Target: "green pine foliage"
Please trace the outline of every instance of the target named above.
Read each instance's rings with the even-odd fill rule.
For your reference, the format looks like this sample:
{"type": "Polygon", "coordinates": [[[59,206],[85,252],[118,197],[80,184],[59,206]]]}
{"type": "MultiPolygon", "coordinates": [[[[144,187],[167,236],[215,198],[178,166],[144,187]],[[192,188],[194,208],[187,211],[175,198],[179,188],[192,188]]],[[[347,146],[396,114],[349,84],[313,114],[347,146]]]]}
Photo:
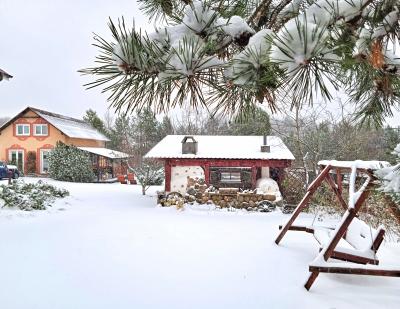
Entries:
{"type": "Polygon", "coordinates": [[[93,76],[97,79],[87,84],[88,88],[100,86],[109,94],[109,101],[117,110],[128,111],[150,108],[157,112],[188,104],[196,108],[201,106],[212,111],[237,115],[252,109],[262,103],[273,111],[310,105],[318,99],[332,100],[332,92],[339,89],[345,91],[356,112],[356,117],[362,122],[382,126],[384,118],[392,115],[393,110],[400,107],[400,56],[395,47],[399,44],[400,22],[400,9],[398,0],[290,0],[279,1],[263,0],[258,1],[242,0],[140,0],[142,11],[155,21],[162,21],[163,26],[150,33],[136,28],[133,23],[126,23],[123,18],[116,23],[110,20],[109,25],[113,40],[108,40],[95,35],[95,45],[99,50],[97,66],[80,71],[93,76]]]}
{"type": "Polygon", "coordinates": [[[239,118],[236,118],[234,122],[229,126],[230,135],[269,135],[271,131],[270,117],[267,112],[262,109],[258,107],[251,112],[239,118]]]}
{"type": "Polygon", "coordinates": [[[52,205],[56,198],[63,198],[69,195],[68,191],[64,189],[61,189],[41,181],[34,183],[26,183],[21,180],[13,181],[11,185],[0,185],[0,203],[1,207],[15,207],[25,211],[38,210],[43,210],[52,205]]]}
{"type": "Polygon", "coordinates": [[[97,112],[91,109],[88,109],[83,117],[83,120],[89,124],[100,132],[107,136],[108,136],[108,133],[105,125],[102,119],[98,116],[97,112]]]}
{"type": "Polygon", "coordinates": [[[56,146],[49,156],[49,176],[54,179],[62,181],[75,182],[91,182],[95,180],[95,177],[89,155],[85,152],[77,148],[77,147],[64,144],[65,143],[58,142],[56,146]]]}

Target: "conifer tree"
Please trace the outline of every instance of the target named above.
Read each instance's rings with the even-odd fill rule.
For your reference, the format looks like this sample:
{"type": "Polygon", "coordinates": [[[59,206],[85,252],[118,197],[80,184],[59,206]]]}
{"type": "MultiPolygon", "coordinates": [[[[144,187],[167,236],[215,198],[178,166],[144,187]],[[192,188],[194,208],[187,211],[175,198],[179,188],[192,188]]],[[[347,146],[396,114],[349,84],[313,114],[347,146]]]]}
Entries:
{"type": "Polygon", "coordinates": [[[150,106],[156,111],[162,111],[189,102],[192,107],[203,106],[212,111],[233,114],[243,113],[260,103],[268,106],[273,111],[282,107],[282,102],[289,101],[292,107],[311,103],[318,97],[330,101],[333,89],[344,89],[354,105],[359,119],[381,125],[385,117],[390,116],[395,108],[399,108],[400,98],[400,62],[398,48],[400,28],[399,21],[400,16],[398,0],[201,0],[140,0],[143,11],[153,20],[164,26],[149,32],[135,28],[134,24],[128,23],[122,18],[116,24],[110,20],[109,26],[114,39],[110,41],[95,35],[95,44],[99,49],[96,67],[80,71],[97,77],[88,87],[100,86],[109,93],[111,105],[119,110],[135,110],[150,106]]]}

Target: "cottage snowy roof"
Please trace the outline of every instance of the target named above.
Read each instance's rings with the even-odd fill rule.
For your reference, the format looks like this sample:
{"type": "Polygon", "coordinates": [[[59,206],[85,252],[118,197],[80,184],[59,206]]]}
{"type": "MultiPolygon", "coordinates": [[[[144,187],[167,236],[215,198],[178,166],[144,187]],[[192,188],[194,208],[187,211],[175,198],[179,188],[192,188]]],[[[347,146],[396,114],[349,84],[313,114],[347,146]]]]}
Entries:
{"type": "Polygon", "coordinates": [[[118,151],[105,148],[93,147],[77,147],[80,149],[87,152],[102,156],[107,158],[114,159],[123,159],[132,157],[132,156],[126,153],[120,152],[118,151]]]}
{"type": "Polygon", "coordinates": [[[186,135],[168,135],[150,150],[145,156],[145,158],[163,159],[172,158],[199,158],[222,159],[250,159],[271,160],[295,160],[294,156],[280,138],[275,136],[267,136],[267,143],[270,147],[270,152],[261,152],[261,146],[263,143],[263,136],[220,136],[192,135],[197,142],[197,154],[182,154],[182,142],[186,135]]]}
{"type": "Polygon", "coordinates": [[[70,117],[57,114],[46,111],[31,107],[28,107],[0,127],[0,131],[1,130],[6,127],[29,110],[33,111],[35,113],[62,132],[62,133],[71,138],[90,139],[102,141],[109,141],[109,139],[89,124],[82,120],[77,119],[70,117]]]}

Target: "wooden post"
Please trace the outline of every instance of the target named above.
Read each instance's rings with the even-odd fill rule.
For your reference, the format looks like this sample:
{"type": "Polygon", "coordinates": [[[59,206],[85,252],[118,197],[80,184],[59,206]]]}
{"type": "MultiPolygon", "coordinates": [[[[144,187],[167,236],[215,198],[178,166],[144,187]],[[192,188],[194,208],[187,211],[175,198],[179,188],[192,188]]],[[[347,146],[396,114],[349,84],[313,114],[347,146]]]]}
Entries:
{"type": "Polygon", "coordinates": [[[319,271],[313,271],[310,276],[305,285],[305,287],[308,291],[309,290],[314,282],[318,276],[319,275],[319,271]]]}
{"type": "Polygon", "coordinates": [[[302,200],[296,208],[288,222],[286,224],[281,231],[275,241],[276,244],[280,244],[279,243],[295,220],[301,212],[307,205],[313,194],[328,174],[332,166],[328,165],[321,172],[317,177],[310,185],[305,195],[302,200]]]}
{"type": "Polygon", "coordinates": [[[255,189],[256,188],[257,174],[257,167],[253,166],[252,165],[251,172],[251,179],[252,189],[255,189]]]}
{"type": "Polygon", "coordinates": [[[165,162],[165,190],[166,192],[170,192],[171,190],[171,166],[169,161],[167,159],[165,162]]]}
{"type": "Polygon", "coordinates": [[[337,183],[337,187],[338,191],[340,194],[341,195],[343,191],[342,178],[341,171],[338,167],[336,170],[337,183]]]}
{"type": "Polygon", "coordinates": [[[347,210],[348,207],[347,204],[343,198],[341,194],[341,193],[336,185],[333,180],[331,175],[328,174],[325,179],[328,183],[332,190],[336,196],[337,200],[344,210],[347,210]]]}
{"type": "Polygon", "coordinates": [[[204,166],[204,170],[205,182],[208,187],[210,184],[210,167],[209,163],[205,163],[204,166]]]}

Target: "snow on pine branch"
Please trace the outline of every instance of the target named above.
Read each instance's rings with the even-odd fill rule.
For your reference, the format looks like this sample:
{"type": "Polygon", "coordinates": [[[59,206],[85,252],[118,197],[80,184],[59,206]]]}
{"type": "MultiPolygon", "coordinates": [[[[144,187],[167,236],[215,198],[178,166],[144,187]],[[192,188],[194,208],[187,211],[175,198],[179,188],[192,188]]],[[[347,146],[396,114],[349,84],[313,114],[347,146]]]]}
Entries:
{"type": "MultiPolygon", "coordinates": [[[[110,25],[115,41],[111,42],[99,39],[96,46],[101,48],[101,54],[97,58],[101,66],[81,71],[98,76],[98,80],[87,85],[91,87],[111,82],[115,77],[120,79],[105,90],[114,92],[110,97],[114,106],[125,106],[129,109],[140,106],[139,102],[149,101],[162,106],[161,110],[198,96],[205,105],[213,97],[222,100],[215,105],[225,109],[239,100],[247,103],[267,102],[274,111],[276,98],[281,99],[280,94],[290,96],[293,103],[312,102],[316,95],[330,99],[329,85],[346,88],[351,96],[353,89],[345,77],[351,75],[351,70],[358,72],[359,61],[370,62],[371,46],[376,38],[387,40],[398,29],[399,9],[394,0],[321,0],[311,1],[301,0],[283,1],[264,1],[246,2],[240,10],[239,1],[193,0],[184,5],[168,7],[171,11],[166,14],[167,26],[158,28],[148,33],[135,30],[128,31],[123,27],[110,25]],[[227,93],[233,84],[239,95],[231,95],[227,93]],[[257,28],[258,32],[248,25],[247,20],[257,28]],[[177,102],[175,92],[180,94],[177,102]],[[185,88],[189,83],[195,86],[185,88]]],[[[393,45],[381,44],[385,66],[379,67],[392,73],[400,70],[398,54],[388,51],[393,45]]],[[[389,87],[382,96],[390,101],[376,111],[385,110],[398,101],[396,89],[391,89],[391,83],[386,83],[389,87]]],[[[359,80],[356,93],[364,93],[362,86],[372,79],[359,80]]],[[[372,81],[372,85],[367,85],[369,89],[376,87],[383,83],[372,81]]]]}
{"type": "Polygon", "coordinates": [[[398,160],[399,163],[393,166],[383,168],[375,172],[376,176],[380,178],[382,182],[381,189],[383,192],[388,194],[392,196],[395,202],[400,203],[400,145],[399,143],[395,149],[394,148],[393,154],[397,155],[399,159],[398,160]]]}

